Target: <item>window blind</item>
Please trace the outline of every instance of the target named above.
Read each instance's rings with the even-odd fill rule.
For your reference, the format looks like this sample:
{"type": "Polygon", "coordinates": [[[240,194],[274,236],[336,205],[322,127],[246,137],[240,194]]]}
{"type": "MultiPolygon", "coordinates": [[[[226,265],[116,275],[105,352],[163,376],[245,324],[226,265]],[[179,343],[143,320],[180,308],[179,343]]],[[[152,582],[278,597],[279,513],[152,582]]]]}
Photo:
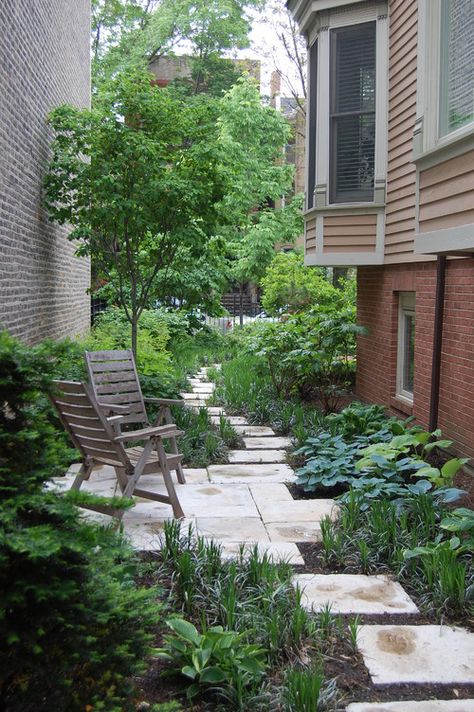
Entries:
{"type": "Polygon", "coordinates": [[[330,105],[331,125],[330,196],[331,202],[352,202],[373,200],[375,146],[375,79],[376,45],[375,22],[369,22],[349,28],[331,30],[331,88],[330,105]]]}

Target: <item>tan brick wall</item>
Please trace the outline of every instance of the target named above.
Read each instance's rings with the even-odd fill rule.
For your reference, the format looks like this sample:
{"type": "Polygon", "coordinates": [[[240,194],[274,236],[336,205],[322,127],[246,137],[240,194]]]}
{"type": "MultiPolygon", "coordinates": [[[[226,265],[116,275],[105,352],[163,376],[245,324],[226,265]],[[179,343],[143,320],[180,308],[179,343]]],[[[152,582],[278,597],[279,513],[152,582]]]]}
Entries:
{"type": "Polygon", "coordinates": [[[83,333],[88,329],[90,317],[90,301],[86,291],[90,283],[90,261],[74,257],[75,246],[67,240],[68,229],[50,225],[42,205],[41,186],[48,158],[51,135],[46,124],[46,117],[51,108],[65,102],[86,108],[90,102],[90,62],[89,58],[90,0],[2,0],[0,6],[0,325],[28,343],[35,343],[46,337],[57,338],[83,333]]]}
{"type": "MultiPolygon", "coordinates": [[[[369,328],[369,334],[359,339],[358,352],[357,395],[365,400],[384,404],[403,418],[403,412],[393,409],[396,384],[398,306],[398,291],[416,291],[416,322],[414,404],[413,413],[418,423],[426,427],[429,419],[433,334],[436,280],[436,265],[432,263],[358,268],[358,322],[369,328]]],[[[446,277],[446,291],[440,389],[439,424],[446,436],[454,440],[458,452],[474,459],[474,259],[448,261],[446,277]]]]}

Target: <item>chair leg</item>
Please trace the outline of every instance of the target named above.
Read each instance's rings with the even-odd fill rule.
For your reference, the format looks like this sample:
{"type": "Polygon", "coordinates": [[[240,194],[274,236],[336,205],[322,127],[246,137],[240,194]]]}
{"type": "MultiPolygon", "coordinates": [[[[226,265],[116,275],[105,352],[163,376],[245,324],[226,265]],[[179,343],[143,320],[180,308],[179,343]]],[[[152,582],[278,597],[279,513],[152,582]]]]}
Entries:
{"type": "Polygon", "coordinates": [[[75,478],[71,487],[72,490],[79,490],[84,480],[88,480],[93,469],[92,465],[85,462],[83,462],[75,478]]]}
{"type": "MultiPolygon", "coordinates": [[[[177,479],[180,484],[185,484],[186,480],[182,466],[181,462],[177,462],[176,469],[177,479]]],[[[169,438],[171,453],[178,455],[179,451],[177,442],[176,437],[171,437],[169,438]]],[[[174,424],[170,409],[168,407],[164,409],[164,419],[167,424],[174,424]]]]}
{"type": "Polygon", "coordinates": [[[176,493],[167,460],[163,444],[160,438],[154,438],[154,444],[157,452],[161,470],[165,484],[170,500],[175,518],[181,518],[185,516],[176,493]]]}

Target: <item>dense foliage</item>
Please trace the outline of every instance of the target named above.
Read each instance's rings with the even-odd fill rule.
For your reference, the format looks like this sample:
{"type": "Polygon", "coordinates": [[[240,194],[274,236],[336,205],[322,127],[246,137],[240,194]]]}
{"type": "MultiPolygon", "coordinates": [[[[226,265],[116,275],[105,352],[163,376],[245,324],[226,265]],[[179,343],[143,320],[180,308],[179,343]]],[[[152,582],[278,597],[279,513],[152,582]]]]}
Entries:
{"type": "Polygon", "coordinates": [[[59,454],[54,429],[44,407],[44,394],[51,391],[51,365],[41,349],[27,350],[2,333],[0,337],[0,521],[0,697],[3,709],[37,712],[54,709],[82,711],[87,707],[118,712],[127,708],[131,675],[144,667],[149,650],[150,628],[160,617],[149,591],[137,589],[133,581],[134,562],[128,548],[113,532],[82,520],[72,503],[48,489],[48,481],[57,468],[59,454]]]}
{"type": "Polygon", "coordinates": [[[268,314],[272,315],[282,312],[297,312],[318,305],[328,306],[341,303],[341,291],[333,287],[324,274],[322,268],[308,267],[304,265],[303,256],[299,252],[276,253],[261,282],[263,292],[262,297],[262,305],[268,314]]]}

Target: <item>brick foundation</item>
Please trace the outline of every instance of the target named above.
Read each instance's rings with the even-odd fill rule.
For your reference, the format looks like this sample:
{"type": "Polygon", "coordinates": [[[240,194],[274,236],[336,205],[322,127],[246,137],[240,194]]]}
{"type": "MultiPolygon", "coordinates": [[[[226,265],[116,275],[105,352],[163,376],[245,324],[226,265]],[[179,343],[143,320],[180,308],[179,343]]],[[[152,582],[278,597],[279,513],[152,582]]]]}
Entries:
{"type": "MultiPolygon", "coordinates": [[[[395,397],[396,386],[398,313],[398,291],[416,291],[416,305],[415,370],[413,414],[419,424],[427,428],[429,417],[434,316],[436,283],[436,262],[375,267],[358,268],[358,322],[369,329],[369,335],[358,338],[356,395],[364,400],[383,404],[402,418],[410,411],[398,404],[395,397]]],[[[459,453],[474,459],[474,259],[448,260],[447,264],[439,411],[439,425],[445,436],[455,441],[455,449],[459,453]]]]}
{"type": "Polygon", "coordinates": [[[46,123],[48,112],[54,107],[65,102],[88,108],[90,101],[90,0],[29,0],[25,2],[2,0],[0,6],[0,326],[28,343],[35,343],[47,337],[56,338],[81,334],[88,329],[90,321],[90,301],[86,291],[90,285],[90,260],[75,258],[76,246],[67,240],[68,228],[50,225],[42,207],[41,186],[48,159],[51,134],[46,123]]]}

